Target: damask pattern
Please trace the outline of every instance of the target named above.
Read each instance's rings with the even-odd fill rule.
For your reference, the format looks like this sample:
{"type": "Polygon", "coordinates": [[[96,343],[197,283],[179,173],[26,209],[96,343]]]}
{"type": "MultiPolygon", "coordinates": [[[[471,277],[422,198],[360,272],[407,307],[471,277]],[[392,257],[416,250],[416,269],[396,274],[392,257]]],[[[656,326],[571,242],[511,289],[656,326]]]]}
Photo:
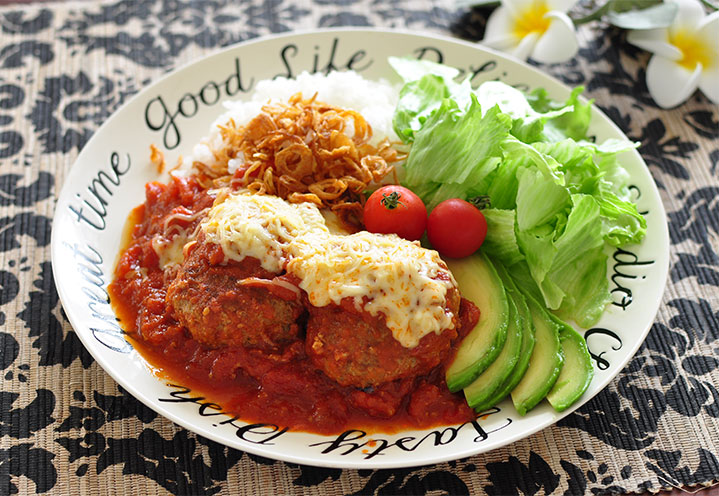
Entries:
{"type": "Polygon", "coordinates": [[[72,330],[59,302],[48,257],[53,203],[69,166],[100,124],[138,90],[167,71],[221,47],[264,35],[300,29],[345,26],[377,26],[429,31],[480,40],[488,11],[447,8],[448,3],[425,0],[257,0],[243,1],[121,0],[108,3],[0,10],[0,375],[0,493],[64,493],[80,484],[106,488],[116,476],[134,482],[111,490],[122,493],[221,494],[254,490],[230,484],[238,480],[271,481],[279,492],[300,493],[309,490],[354,494],[544,494],[622,493],[680,485],[711,483],[719,478],[719,305],[717,289],[719,285],[719,109],[698,93],[678,109],[663,112],[652,102],[644,82],[647,54],[626,43],[623,32],[597,23],[582,28],[580,55],[565,64],[540,67],[570,85],[584,85],[587,93],[638,146],[662,192],[671,239],[671,275],[664,303],[645,343],[623,372],[602,392],[556,426],[507,447],[479,456],[425,468],[355,471],[308,467],[273,461],[233,450],[184,430],[161,417],[108,380],[72,330]],[[100,58],[111,71],[98,73],[91,64],[100,58]],[[692,438],[704,429],[706,438],[692,438]]]}

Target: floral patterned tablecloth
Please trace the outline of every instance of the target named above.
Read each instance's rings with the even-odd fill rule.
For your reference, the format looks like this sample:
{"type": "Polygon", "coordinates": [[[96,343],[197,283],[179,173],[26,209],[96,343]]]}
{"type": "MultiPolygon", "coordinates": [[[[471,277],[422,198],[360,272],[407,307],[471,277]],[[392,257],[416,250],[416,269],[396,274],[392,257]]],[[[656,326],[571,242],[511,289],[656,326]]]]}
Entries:
{"type": "Polygon", "coordinates": [[[660,189],[671,237],[671,270],[663,302],[646,342],[620,375],[600,394],[554,426],[501,449],[467,459],[422,468],[372,471],[314,468],[265,459],[225,447],[188,432],[150,410],[124,391],[93,361],[66,320],[54,286],[49,247],[55,200],[80,149],[109,115],[137,91],[170,70],[224,46],[271,33],[341,26],[382,26],[432,32],[473,40],[481,38],[488,11],[452,8],[451,3],[428,0],[123,0],[103,3],[70,3],[0,8],[0,446],[0,493],[103,494],[454,494],[617,493],[653,491],[674,486],[709,485],[719,480],[719,151],[719,108],[698,93],[677,109],[661,110],[650,99],[644,80],[648,54],[626,43],[623,32],[597,22],[579,28],[580,52],[571,62],[539,67],[570,85],[585,85],[587,94],[636,142],[660,189]]]}

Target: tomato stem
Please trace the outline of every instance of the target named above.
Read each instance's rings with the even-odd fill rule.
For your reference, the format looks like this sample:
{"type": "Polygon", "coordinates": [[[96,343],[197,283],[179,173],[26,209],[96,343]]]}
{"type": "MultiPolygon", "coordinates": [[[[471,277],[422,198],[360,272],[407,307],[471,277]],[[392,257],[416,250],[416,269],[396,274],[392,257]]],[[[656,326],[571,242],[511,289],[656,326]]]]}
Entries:
{"type": "Polygon", "coordinates": [[[480,210],[487,208],[491,208],[491,203],[489,195],[480,195],[475,197],[468,199],[469,204],[470,203],[480,210]]]}
{"type": "Polygon", "coordinates": [[[381,202],[383,206],[389,210],[392,210],[396,208],[400,205],[404,205],[400,200],[401,194],[395,191],[394,191],[389,194],[385,193],[382,194],[382,198],[381,202]]]}

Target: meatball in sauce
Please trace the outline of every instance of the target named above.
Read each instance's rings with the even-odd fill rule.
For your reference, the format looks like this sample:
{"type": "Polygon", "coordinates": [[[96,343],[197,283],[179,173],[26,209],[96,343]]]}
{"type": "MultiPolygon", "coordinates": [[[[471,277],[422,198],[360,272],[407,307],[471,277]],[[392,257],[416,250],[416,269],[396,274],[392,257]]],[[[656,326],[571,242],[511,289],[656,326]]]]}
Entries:
{"type": "Polygon", "coordinates": [[[240,262],[226,261],[221,247],[217,244],[200,241],[190,247],[174,281],[169,285],[166,300],[172,315],[189,331],[193,338],[211,348],[239,346],[271,352],[280,351],[283,347],[299,338],[300,332],[298,321],[304,310],[297,297],[293,301],[276,296],[265,288],[243,283],[246,279],[271,281],[276,275],[264,269],[256,258],[246,257],[240,262]]]}

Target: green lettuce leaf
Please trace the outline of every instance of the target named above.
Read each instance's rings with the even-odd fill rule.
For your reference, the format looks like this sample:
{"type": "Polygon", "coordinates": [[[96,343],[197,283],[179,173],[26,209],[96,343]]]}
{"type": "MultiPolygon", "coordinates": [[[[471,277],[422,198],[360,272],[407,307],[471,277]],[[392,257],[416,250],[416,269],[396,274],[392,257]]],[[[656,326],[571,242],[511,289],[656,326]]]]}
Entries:
{"type": "Polygon", "coordinates": [[[399,102],[394,114],[393,123],[394,130],[404,143],[411,143],[414,139],[414,132],[421,127],[428,116],[439,107],[443,99],[450,98],[457,104],[458,108],[464,109],[470,102],[471,88],[468,79],[459,84],[453,80],[459,75],[459,70],[443,65],[428,61],[397,57],[389,57],[389,63],[405,82],[400,92],[399,102]]]}
{"type": "Polygon", "coordinates": [[[552,177],[548,177],[538,169],[521,168],[519,172],[519,185],[517,193],[517,222],[519,231],[528,231],[540,226],[546,225],[552,222],[568,208],[570,196],[566,188],[556,183],[552,177]]]}
{"type": "Polygon", "coordinates": [[[575,87],[566,102],[560,103],[552,100],[544,89],[537,89],[527,97],[530,104],[535,111],[545,113],[571,107],[572,111],[564,113],[560,116],[547,122],[543,133],[545,141],[558,141],[567,138],[571,138],[578,141],[586,139],[591,119],[591,109],[592,101],[583,103],[578,99],[584,87],[575,87]]]}
{"type": "Polygon", "coordinates": [[[403,142],[408,143],[414,141],[414,133],[419,129],[430,114],[439,107],[442,101],[450,96],[447,86],[441,77],[428,74],[417,80],[409,82],[403,86],[400,92],[400,98],[393,117],[393,128],[403,142]]]}
{"type": "Polygon", "coordinates": [[[599,206],[593,197],[588,195],[577,194],[572,196],[573,207],[568,217],[564,231],[554,243],[557,250],[556,257],[546,278],[554,286],[561,288],[565,295],[559,308],[560,314],[572,316],[581,326],[589,327],[599,319],[609,301],[608,280],[606,275],[607,257],[604,251],[604,244],[599,206]]]}
{"type": "Polygon", "coordinates": [[[600,207],[600,216],[605,241],[614,246],[620,246],[630,243],[638,243],[646,234],[646,220],[637,210],[636,206],[631,200],[628,174],[618,161],[617,154],[634,148],[636,144],[615,140],[611,140],[601,145],[586,142],[578,143],[569,138],[558,142],[532,144],[536,150],[546,156],[552,157],[559,165],[559,171],[563,174],[570,192],[592,195],[600,207]]]}
{"type": "Polygon", "coordinates": [[[539,111],[532,107],[524,94],[519,90],[499,81],[486,81],[476,91],[480,104],[484,108],[490,108],[497,104],[503,113],[509,114],[513,118],[512,134],[523,142],[530,143],[542,139],[545,124],[548,120],[557,118],[574,110],[573,103],[556,109],[547,108],[539,111]]]}
{"type": "Polygon", "coordinates": [[[487,235],[481,249],[489,255],[494,258],[501,261],[506,266],[511,266],[525,259],[518,246],[515,232],[516,212],[512,210],[489,208],[482,210],[487,222],[487,235]]]}
{"type": "Polygon", "coordinates": [[[501,162],[502,152],[501,144],[508,137],[511,124],[511,117],[501,113],[498,107],[491,108],[483,116],[476,96],[472,95],[470,104],[466,110],[461,110],[453,99],[444,99],[438,108],[429,115],[415,135],[412,148],[405,164],[405,174],[403,183],[421,197],[430,210],[443,199],[451,198],[450,194],[465,198],[479,190],[485,177],[497,168],[501,162]]]}

